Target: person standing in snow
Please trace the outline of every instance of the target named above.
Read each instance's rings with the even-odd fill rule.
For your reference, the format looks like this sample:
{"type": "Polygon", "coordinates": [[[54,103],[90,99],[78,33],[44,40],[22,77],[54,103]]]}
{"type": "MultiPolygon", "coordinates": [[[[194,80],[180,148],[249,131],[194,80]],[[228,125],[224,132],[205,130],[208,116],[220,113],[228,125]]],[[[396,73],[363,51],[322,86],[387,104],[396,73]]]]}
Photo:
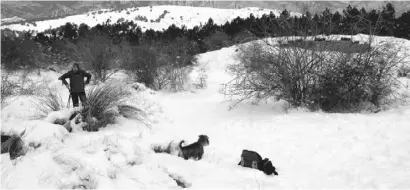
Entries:
{"type": "Polygon", "coordinates": [[[83,105],[84,104],[86,100],[85,89],[85,84],[89,84],[92,75],[83,70],[81,70],[78,63],[74,63],[71,71],[69,71],[58,78],[58,80],[62,80],[63,83],[70,91],[72,98],[73,107],[78,107],[79,103],[78,99],[80,98],[80,99],[83,105]],[[66,77],[70,79],[70,86],[68,86],[68,84],[66,80],[65,81],[66,77]],[[84,83],[84,77],[88,78],[87,79],[84,83]]]}

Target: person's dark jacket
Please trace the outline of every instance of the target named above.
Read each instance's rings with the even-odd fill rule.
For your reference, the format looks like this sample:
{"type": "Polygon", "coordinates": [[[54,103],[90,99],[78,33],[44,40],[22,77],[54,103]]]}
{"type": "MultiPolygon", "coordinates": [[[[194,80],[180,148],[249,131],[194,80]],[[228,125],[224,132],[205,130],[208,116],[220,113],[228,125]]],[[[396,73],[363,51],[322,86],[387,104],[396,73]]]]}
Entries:
{"type": "Polygon", "coordinates": [[[66,85],[68,84],[66,80],[64,79],[69,78],[70,80],[70,86],[71,92],[85,92],[85,88],[84,90],[85,84],[89,83],[92,75],[82,70],[77,70],[79,71],[75,72],[71,70],[71,71],[68,72],[64,74],[60,77],[57,79],[61,80],[66,85]],[[84,82],[84,77],[88,78],[87,79],[85,83],[84,82]]]}

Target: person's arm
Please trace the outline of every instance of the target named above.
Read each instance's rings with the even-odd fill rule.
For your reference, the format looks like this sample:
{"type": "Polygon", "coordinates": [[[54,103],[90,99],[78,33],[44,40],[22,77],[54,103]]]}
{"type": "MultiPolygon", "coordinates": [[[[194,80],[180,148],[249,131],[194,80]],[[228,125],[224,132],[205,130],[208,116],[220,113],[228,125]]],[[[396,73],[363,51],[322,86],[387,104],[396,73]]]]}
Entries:
{"type": "Polygon", "coordinates": [[[86,80],[85,84],[89,84],[91,77],[93,76],[85,71],[83,71],[84,76],[88,79],[86,80]]]}
{"type": "Polygon", "coordinates": [[[68,85],[67,81],[65,79],[70,77],[71,72],[70,71],[66,73],[59,77],[58,80],[62,80],[62,81],[64,85],[68,85]]]}

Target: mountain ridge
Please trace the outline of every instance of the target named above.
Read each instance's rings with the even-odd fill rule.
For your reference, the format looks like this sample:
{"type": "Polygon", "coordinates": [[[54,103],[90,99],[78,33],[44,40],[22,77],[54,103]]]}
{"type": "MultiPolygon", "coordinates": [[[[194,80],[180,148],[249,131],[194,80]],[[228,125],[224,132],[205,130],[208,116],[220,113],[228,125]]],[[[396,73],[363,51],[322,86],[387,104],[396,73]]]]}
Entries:
{"type": "MultiPolygon", "coordinates": [[[[269,9],[287,10],[293,12],[303,12],[307,10],[313,13],[322,12],[325,8],[329,8],[333,12],[338,11],[340,12],[349,5],[360,8],[364,7],[366,10],[375,9],[380,10],[388,1],[375,1],[371,2],[367,1],[30,1],[1,1],[1,17],[3,23],[7,23],[4,19],[16,17],[29,21],[39,19],[51,19],[84,13],[95,10],[104,9],[120,9],[143,6],[168,5],[173,5],[196,6],[202,7],[225,8],[229,9],[251,7],[257,7],[269,9]]],[[[398,17],[404,12],[410,10],[410,3],[402,1],[391,1],[395,8],[396,12],[396,17],[398,17]]]]}

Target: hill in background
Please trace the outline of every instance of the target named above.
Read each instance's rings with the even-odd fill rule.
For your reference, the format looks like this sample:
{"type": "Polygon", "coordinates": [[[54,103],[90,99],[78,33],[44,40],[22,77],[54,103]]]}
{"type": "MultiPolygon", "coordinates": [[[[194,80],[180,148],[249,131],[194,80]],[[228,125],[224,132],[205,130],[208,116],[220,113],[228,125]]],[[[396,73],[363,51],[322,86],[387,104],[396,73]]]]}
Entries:
{"type": "MultiPolygon", "coordinates": [[[[36,1],[32,2],[26,1],[1,1],[1,14],[2,22],[12,22],[13,19],[4,20],[2,19],[10,18],[19,19],[21,18],[29,21],[33,19],[42,19],[55,18],[84,13],[89,11],[103,9],[121,9],[136,6],[167,5],[174,5],[197,6],[220,8],[229,8],[227,9],[250,7],[258,7],[270,9],[277,9],[281,10],[286,9],[292,12],[304,12],[306,9],[313,13],[322,11],[326,8],[328,8],[332,11],[340,11],[349,5],[360,7],[358,8],[364,7],[366,10],[371,9],[379,9],[388,2],[386,1],[36,1]]],[[[400,16],[404,12],[410,9],[410,3],[403,1],[392,1],[396,11],[396,16],[400,16]]]]}

